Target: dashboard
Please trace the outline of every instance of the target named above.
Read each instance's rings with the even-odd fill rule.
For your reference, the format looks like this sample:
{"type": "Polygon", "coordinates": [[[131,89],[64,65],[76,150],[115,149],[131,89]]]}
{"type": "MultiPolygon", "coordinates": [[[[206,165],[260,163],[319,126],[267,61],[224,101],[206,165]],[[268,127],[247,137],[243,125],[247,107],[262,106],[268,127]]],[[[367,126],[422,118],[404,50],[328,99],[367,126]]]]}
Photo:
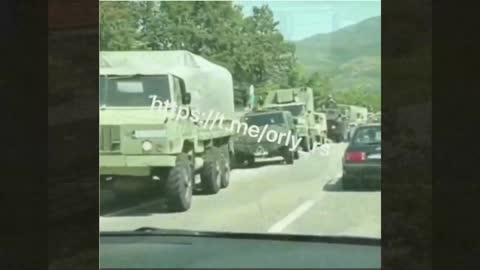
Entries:
{"type": "Polygon", "coordinates": [[[252,268],[381,268],[381,246],[380,239],[350,238],[339,238],[335,237],[318,239],[314,241],[261,239],[247,238],[188,236],[144,235],[100,235],[100,269],[116,268],[252,268]]]}

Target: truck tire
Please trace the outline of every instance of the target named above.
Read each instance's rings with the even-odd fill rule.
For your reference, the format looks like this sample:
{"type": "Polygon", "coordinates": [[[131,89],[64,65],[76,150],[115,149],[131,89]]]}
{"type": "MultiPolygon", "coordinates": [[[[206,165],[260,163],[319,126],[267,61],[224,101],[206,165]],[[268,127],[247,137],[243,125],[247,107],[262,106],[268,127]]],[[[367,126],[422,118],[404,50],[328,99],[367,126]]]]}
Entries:
{"type": "Polygon", "coordinates": [[[294,159],[297,160],[299,159],[299,154],[297,149],[295,152],[294,150],[294,159]]]}
{"type": "Polygon", "coordinates": [[[225,188],[229,186],[230,172],[231,166],[230,153],[228,149],[228,145],[225,145],[221,147],[222,156],[221,161],[222,161],[221,182],[221,188],[225,188]]]}
{"type": "Polygon", "coordinates": [[[221,187],[221,176],[222,172],[221,155],[222,157],[220,150],[216,147],[212,147],[207,149],[205,153],[204,160],[204,164],[200,174],[201,178],[201,182],[203,191],[208,194],[214,194],[218,193],[221,187]]]}
{"type": "Polygon", "coordinates": [[[168,175],[166,183],[166,192],[167,206],[168,210],[178,212],[182,212],[187,210],[190,208],[191,204],[194,183],[193,178],[192,166],[191,165],[187,155],[185,154],[180,154],[177,158],[175,167],[171,169],[168,175]]]}
{"type": "Polygon", "coordinates": [[[282,155],[282,156],[287,164],[293,164],[294,162],[295,157],[294,156],[294,152],[289,150],[288,146],[281,149],[282,155]]]}

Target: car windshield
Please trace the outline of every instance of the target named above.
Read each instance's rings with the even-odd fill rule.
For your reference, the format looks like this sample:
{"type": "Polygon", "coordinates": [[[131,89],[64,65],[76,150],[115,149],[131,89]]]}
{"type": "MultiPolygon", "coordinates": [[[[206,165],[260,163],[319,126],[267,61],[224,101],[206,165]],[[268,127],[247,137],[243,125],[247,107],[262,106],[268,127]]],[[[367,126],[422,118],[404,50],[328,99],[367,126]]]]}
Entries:
{"type": "Polygon", "coordinates": [[[357,130],[352,140],[353,145],[354,144],[380,144],[381,142],[381,130],[379,126],[374,126],[376,127],[364,127],[357,129],[357,130]]]}
{"type": "Polygon", "coordinates": [[[279,113],[270,113],[272,114],[267,114],[251,115],[244,117],[244,121],[250,125],[264,126],[265,125],[280,125],[285,123],[283,116],[283,114],[279,113]]]}
{"type": "MultiPolygon", "coordinates": [[[[345,153],[351,142],[369,144],[381,142],[380,127],[366,127],[380,124],[351,116],[353,111],[363,113],[369,106],[377,113],[382,106],[380,95],[380,1],[102,1],[100,1],[100,56],[104,60],[99,67],[99,74],[119,74],[100,77],[99,132],[100,231],[130,231],[144,227],[177,230],[240,233],[274,236],[280,234],[315,236],[349,236],[381,238],[381,191],[375,182],[352,192],[343,183],[345,153]],[[178,106],[177,114],[172,113],[175,109],[151,111],[153,94],[161,100],[173,99],[178,106]],[[366,10],[376,7],[372,14],[357,14],[367,2],[366,10]],[[337,104],[335,108],[325,108],[324,103],[330,98],[337,104]],[[124,73],[139,73],[144,75],[119,76],[124,73]]],[[[362,161],[360,146],[351,156],[353,165],[362,161]]],[[[365,149],[382,147],[365,145],[365,149]]]]}
{"type": "Polygon", "coordinates": [[[152,102],[152,96],[155,95],[160,100],[166,100],[170,99],[168,75],[158,75],[156,76],[100,76],[100,105],[111,106],[151,106],[152,102]]]}

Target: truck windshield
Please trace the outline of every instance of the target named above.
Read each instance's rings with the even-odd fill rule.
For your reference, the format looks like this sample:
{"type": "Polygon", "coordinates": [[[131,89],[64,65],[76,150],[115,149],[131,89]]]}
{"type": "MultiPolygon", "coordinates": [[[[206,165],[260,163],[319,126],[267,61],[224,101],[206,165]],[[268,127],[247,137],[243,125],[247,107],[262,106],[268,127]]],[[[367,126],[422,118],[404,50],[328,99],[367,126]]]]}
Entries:
{"type": "Polygon", "coordinates": [[[162,101],[170,99],[170,95],[168,77],[167,75],[143,76],[138,75],[136,76],[100,76],[100,105],[113,106],[150,106],[152,101],[151,95],[155,95],[162,101]]]}
{"type": "Polygon", "coordinates": [[[298,116],[303,113],[303,106],[301,105],[289,105],[287,106],[282,106],[281,108],[288,111],[294,116],[298,116]]]}
{"type": "Polygon", "coordinates": [[[244,119],[245,122],[250,125],[254,125],[261,126],[269,124],[267,125],[280,125],[284,123],[285,122],[283,117],[281,113],[273,113],[271,114],[263,114],[250,116],[246,116],[244,119]]]}

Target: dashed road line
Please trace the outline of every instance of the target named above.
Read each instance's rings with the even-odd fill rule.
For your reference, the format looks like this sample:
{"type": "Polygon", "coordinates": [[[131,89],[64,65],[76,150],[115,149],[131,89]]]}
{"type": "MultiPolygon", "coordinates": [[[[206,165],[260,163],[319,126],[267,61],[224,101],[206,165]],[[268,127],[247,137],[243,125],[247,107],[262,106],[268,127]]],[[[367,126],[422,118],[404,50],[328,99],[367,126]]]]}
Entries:
{"type": "Polygon", "coordinates": [[[276,223],[268,229],[269,234],[270,233],[278,233],[284,230],[286,227],[297,219],[310,209],[315,203],[315,201],[313,200],[309,200],[307,201],[306,201],[294,210],[284,218],[276,223]]]}

